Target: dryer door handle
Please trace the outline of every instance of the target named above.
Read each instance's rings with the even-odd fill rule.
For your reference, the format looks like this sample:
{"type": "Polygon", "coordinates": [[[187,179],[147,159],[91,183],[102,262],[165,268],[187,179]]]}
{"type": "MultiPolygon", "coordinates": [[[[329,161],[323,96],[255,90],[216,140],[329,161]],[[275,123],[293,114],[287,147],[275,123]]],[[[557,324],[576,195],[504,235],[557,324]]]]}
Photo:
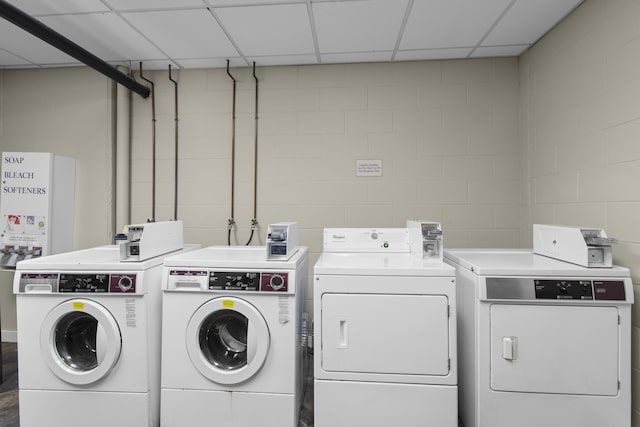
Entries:
{"type": "Polygon", "coordinates": [[[511,360],[509,361],[517,360],[518,356],[518,341],[517,337],[511,336],[503,337],[502,355],[505,360],[511,360]]]}
{"type": "Polygon", "coordinates": [[[338,319],[339,335],[339,339],[337,347],[339,349],[344,349],[348,348],[348,324],[347,319],[338,319]]]}

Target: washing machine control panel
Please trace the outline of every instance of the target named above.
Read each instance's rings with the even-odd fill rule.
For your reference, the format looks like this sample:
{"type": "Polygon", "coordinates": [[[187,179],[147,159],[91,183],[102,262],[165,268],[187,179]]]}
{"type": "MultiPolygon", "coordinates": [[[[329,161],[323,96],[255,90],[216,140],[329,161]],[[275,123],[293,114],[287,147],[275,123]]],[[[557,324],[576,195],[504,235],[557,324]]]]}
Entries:
{"type": "Polygon", "coordinates": [[[21,273],[20,280],[20,293],[44,292],[59,293],[136,293],[136,279],[137,277],[135,273],[21,273]]]}
{"type": "Polygon", "coordinates": [[[211,271],[209,274],[209,290],[225,290],[248,291],[259,291],[260,283],[260,274],[255,272],[227,272],[211,271]]]}
{"type": "Polygon", "coordinates": [[[209,290],[269,292],[287,292],[288,288],[288,273],[284,272],[236,272],[209,271],[209,290]]]}
{"type": "Polygon", "coordinates": [[[497,300],[528,300],[533,301],[537,300],[588,301],[626,301],[625,280],[609,278],[605,279],[585,278],[545,278],[503,277],[487,277],[486,282],[486,297],[480,299],[497,300]]]}
{"type": "Polygon", "coordinates": [[[535,280],[535,293],[536,299],[574,299],[589,300],[593,299],[592,284],[591,280],[535,280]]]}

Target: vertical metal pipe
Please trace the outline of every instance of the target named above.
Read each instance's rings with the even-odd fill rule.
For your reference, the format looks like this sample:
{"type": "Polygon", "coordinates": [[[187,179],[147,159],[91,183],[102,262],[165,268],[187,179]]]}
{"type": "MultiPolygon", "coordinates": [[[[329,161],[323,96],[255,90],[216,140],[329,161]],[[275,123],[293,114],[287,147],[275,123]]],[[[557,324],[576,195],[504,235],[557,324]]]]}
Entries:
{"type": "Polygon", "coordinates": [[[258,118],[259,120],[258,111],[259,89],[259,82],[255,72],[256,67],[256,63],[253,61],[253,75],[255,82],[255,127],[254,150],[254,183],[253,206],[253,217],[251,221],[251,233],[246,245],[248,246],[252,241],[258,223],[257,218],[257,185],[258,163],[258,118]]]}
{"type": "Polygon", "coordinates": [[[131,92],[122,85],[117,86],[116,125],[116,200],[115,232],[119,232],[123,229],[125,225],[130,224],[130,125],[131,103],[131,92]]]}
{"type": "Polygon", "coordinates": [[[143,76],[142,61],[139,64],[140,78],[147,82],[151,85],[152,118],[152,213],[151,217],[150,222],[155,222],[156,204],[156,120],[155,97],[155,86],[153,82],[143,76]]]}
{"type": "Polygon", "coordinates": [[[236,80],[229,71],[230,60],[227,60],[227,65],[226,72],[233,82],[233,91],[232,114],[232,136],[231,159],[231,216],[228,222],[228,245],[231,245],[231,233],[232,229],[235,224],[234,212],[235,202],[235,138],[236,116],[236,80]]]}
{"type": "Polygon", "coordinates": [[[169,64],[169,79],[174,85],[174,91],[175,131],[175,151],[174,156],[175,160],[174,169],[174,220],[178,219],[178,170],[179,142],[179,125],[178,102],[178,82],[172,78],[172,71],[171,64],[169,64]]]}

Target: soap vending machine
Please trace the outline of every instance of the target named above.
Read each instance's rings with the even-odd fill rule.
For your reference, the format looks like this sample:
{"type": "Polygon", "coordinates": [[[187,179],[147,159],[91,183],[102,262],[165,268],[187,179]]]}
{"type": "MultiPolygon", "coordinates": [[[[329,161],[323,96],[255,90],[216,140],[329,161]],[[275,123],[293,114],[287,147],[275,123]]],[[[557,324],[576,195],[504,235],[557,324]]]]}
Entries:
{"type": "Polygon", "coordinates": [[[47,153],[19,152],[3,152],[2,157],[2,190],[0,194],[0,209],[2,225],[0,236],[0,268],[14,268],[17,262],[29,258],[71,251],[73,247],[74,204],[75,188],[75,160],[70,158],[47,153]]]}
{"type": "Polygon", "coordinates": [[[442,262],[443,258],[443,237],[441,224],[437,222],[425,221],[407,220],[406,224],[409,234],[410,245],[412,254],[427,261],[437,261],[442,262]]]}

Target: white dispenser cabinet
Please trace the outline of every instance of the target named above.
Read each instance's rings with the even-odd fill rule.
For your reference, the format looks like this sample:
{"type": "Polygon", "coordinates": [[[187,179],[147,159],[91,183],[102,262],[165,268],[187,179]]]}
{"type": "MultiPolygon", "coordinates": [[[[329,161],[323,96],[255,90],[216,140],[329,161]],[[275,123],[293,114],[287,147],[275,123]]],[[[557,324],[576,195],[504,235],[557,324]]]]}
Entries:
{"type": "Polygon", "coordinates": [[[2,157],[2,191],[0,195],[0,208],[2,225],[0,236],[0,266],[7,268],[14,268],[17,262],[25,259],[57,253],[71,251],[73,243],[74,204],[75,182],[75,160],[70,158],[47,153],[15,152],[3,152],[2,157]]]}

